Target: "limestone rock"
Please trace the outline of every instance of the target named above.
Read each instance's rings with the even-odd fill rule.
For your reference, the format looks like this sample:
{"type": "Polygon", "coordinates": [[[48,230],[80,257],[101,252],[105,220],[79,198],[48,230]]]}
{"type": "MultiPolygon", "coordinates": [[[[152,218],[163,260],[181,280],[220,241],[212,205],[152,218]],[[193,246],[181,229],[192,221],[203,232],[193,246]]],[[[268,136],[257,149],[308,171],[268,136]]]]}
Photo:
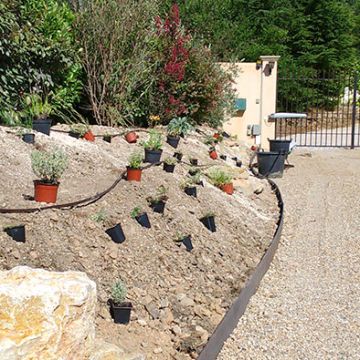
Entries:
{"type": "Polygon", "coordinates": [[[124,350],[112,344],[108,343],[104,341],[98,340],[95,346],[95,351],[91,356],[89,360],[144,360],[146,359],[145,355],[137,353],[126,354],[124,350]]]}
{"type": "Polygon", "coordinates": [[[80,360],[88,358],[91,352],[95,335],[95,324],[96,286],[94,282],[89,279],[85,273],[77,272],[51,272],[40,269],[34,269],[24,266],[18,266],[9,271],[0,271],[0,359],[13,360],[28,360],[32,359],[43,360],[74,359],[80,360]]]}

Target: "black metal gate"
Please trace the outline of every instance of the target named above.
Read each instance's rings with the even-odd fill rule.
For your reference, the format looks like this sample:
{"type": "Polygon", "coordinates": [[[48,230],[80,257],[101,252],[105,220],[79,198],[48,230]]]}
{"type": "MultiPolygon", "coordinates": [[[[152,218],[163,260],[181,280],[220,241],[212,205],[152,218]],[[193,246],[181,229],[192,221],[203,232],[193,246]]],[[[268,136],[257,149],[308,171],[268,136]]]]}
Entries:
{"type": "Polygon", "coordinates": [[[277,112],[294,113],[306,113],[306,118],[286,118],[276,119],[276,139],[293,139],[298,146],[321,147],[360,147],[360,118],[358,102],[360,98],[358,91],[358,85],[359,77],[357,72],[344,74],[336,73],[299,74],[295,71],[280,70],[278,76],[277,112]]]}

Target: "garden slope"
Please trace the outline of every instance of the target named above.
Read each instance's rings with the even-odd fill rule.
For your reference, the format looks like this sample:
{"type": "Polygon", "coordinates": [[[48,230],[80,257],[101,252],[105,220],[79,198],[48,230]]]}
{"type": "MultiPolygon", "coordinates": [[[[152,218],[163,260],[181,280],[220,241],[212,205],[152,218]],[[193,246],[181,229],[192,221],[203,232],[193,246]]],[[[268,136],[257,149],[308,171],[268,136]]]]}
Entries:
{"type": "MultiPolygon", "coordinates": [[[[97,323],[97,331],[105,338],[129,351],[144,353],[148,359],[186,359],[196,356],[259,261],[271,239],[275,229],[278,211],[275,197],[267,183],[255,178],[245,169],[236,168],[233,161],[211,160],[203,143],[204,136],[196,133],[181,142],[180,149],[188,163],[188,156],[198,157],[200,164],[227,166],[237,177],[235,194],[230,196],[209,184],[204,176],[205,187],[198,187],[198,198],[189,197],[178,186],[190,168],[185,164],[177,165],[174,174],[165,173],[159,165],[144,171],[142,183],[120,182],[116,188],[95,204],[71,210],[51,210],[29,214],[8,214],[0,216],[0,226],[22,223],[26,224],[26,244],[16,243],[0,231],[0,265],[2,269],[9,269],[17,265],[25,265],[59,271],[72,270],[84,271],[97,283],[99,300],[97,323]],[[119,277],[128,284],[130,299],[134,306],[131,323],[127,326],[113,324],[108,313],[107,304],[111,286],[119,277]],[[154,194],[159,185],[164,185],[170,190],[164,216],[152,212],[145,201],[147,197],[154,194]],[[134,206],[142,206],[149,213],[152,229],[143,229],[129,215],[134,206]],[[127,238],[123,244],[114,244],[103,230],[117,222],[121,223],[127,238]],[[197,220],[210,210],[216,213],[217,233],[211,233],[197,220]],[[194,250],[190,253],[174,242],[178,233],[192,235],[194,250]],[[96,223],[90,217],[102,209],[108,214],[106,224],[96,223]]],[[[136,149],[142,150],[139,144],[130,145],[121,137],[116,137],[110,145],[98,137],[95,143],[74,139],[63,133],[52,132],[51,137],[36,134],[36,147],[46,149],[56,146],[63,148],[69,156],[69,167],[61,180],[58,203],[75,201],[102,191],[111,185],[125,168],[129,153],[136,149]]],[[[1,208],[35,207],[40,204],[25,199],[22,195],[33,195],[33,174],[31,169],[30,156],[33,146],[26,144],[5,128],[0,128],[0,184],[1,188],[0,203],[1,208]]],[[[217,147],[220,153],[241,158],[244,164],[248,163],[248,155],[245,150],[232,141],[225,141],[217,147]]],[[[94,133],[99,134],[118,130],[94,127],[94,133]]],[[[163,157],[175,151],[165,144],[163,157]]],[[[146,132],[140,132],[140,138],[147,138],[146,132]]]]}

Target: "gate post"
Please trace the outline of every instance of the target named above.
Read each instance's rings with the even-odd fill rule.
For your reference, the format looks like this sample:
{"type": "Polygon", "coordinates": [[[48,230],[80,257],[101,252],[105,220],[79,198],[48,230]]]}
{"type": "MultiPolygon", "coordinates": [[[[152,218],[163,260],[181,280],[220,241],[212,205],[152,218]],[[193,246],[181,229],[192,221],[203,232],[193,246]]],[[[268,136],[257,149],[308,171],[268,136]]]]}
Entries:
{"type": "Polygon", "coordinates": [[[357,103],[356,105],[357,99],[357,92],[358,76],[358,72],[356,71],[354,75],[354,85],[353,89],[354,93],[353,96],[352,115],[352,120],[351,139],[351,149],[354,149],[355,145],[355,129],[356,119],[357,103]]]}

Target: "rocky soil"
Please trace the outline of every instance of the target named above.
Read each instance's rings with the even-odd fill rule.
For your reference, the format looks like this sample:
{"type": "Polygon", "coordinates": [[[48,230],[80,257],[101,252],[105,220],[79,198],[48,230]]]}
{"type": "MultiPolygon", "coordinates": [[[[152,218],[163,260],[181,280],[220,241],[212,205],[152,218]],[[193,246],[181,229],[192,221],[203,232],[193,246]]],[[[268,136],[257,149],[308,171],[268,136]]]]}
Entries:
{"type": "MultiPolygon", "coordinates": [[[[227,161],[209,159],[203,133],[194,133],[179,144],[187,163],[189,156],[198,157],[200,165],[210,165],[201,168],[204,173],[212,166],[226,167],[235,177],[235,194],[230,196],[211,185],[203,174],[204,187],[198,186],[198,198],[188,197],[179,186],[187,174],[190,166],[183,163],[177,165],[174,174],[165,173],[160,165],[144,170],[142,183],[121,181],[113,190],[96,203],[87,206],[64,210],[49,210],[28,214],[0,214],[0,227],[22,223],[26,225],[26,243],[16,243],[4,232],[0,231],[0,267],[6,270],[21,265],[60,271],[71,270],[85,271],[98,286],[97,333],[107,340],[129,351],[142,353],[149,359],[191,359],[197,355],[262,256],[274,233],[278,212],[276,199],[267,183],[253,177],[246,168],[238,168],[230,157],[237,156],[247,165],[250,154],[233,140],[226,140],[217,146],[219,153],[228,155],[227,161]],[[113,324],[109,314],[107,304],[112,284],[119,278],[126,282],[129,292],[128,297],[134,306],[131,323],[126,326],[113,324]],[[164,215],[152,212],[145,199],[154,194],[159,185],[167,187],[169,196],[164,215]],[[152,225],[152,229],[143,229],[129,214],[136,205],[147,210],[152,225]],[[103,230],[119,222],[122,226],[127,239],[123,244],[115,244],[103,230]],[[210,233],[198,219],[210,210],[216,214],[217,233],[210,233]],[[179,233],[192,235],[194,250],[189,252],[174,241],[179,233]],[[105,222],[96,222],[91,218],[100,211],[107,213],[105,222]]],[[[129,154],[135,149],[142,151],[140,144],[129,144],[121,137],[115,137],[110,145],[98,137],[94,143],[69,137],[66,133],[52,131],[50,138],[41,134],[36,135],[36,148],[48,149],[56,146],[64,149],[69,156],[70,164],[61,181],[58,203],[70,202],[94,195],[110,186],[125,168],[129,154]]],[[[0,127],[0,188],[0,208],[26,208],[40,206],[32,200],[34,175],[31,170],[30,155],[34,147],[23,142],[7,128],[0,127]]],[[[108,129],[96,126],[92,128],[94,134],[117,133],[122,129],[108,129]]],[[[174,153],[174,149],[165,144],[163,158],[174,153]]],[[[52,129],[67,130],[66,125],[58,125],[52,129]]],[[[147,132],[139,132],[140,140],[147,137],[147,132]]],[[[210,129],[201,129],[206,133],[211,133],[210,129]]]]}

